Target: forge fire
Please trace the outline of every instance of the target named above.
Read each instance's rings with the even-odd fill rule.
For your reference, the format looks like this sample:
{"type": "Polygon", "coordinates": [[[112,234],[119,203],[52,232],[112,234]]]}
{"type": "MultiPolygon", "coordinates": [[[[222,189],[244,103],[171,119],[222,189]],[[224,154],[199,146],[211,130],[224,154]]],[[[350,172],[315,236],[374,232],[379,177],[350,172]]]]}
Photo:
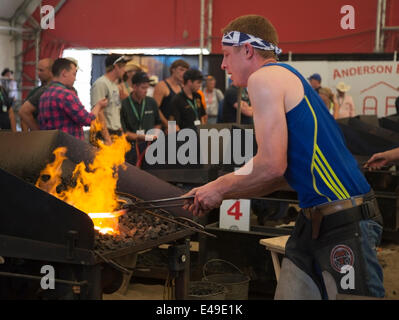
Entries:
{"type": "Polygon", "coordinates": [[[95,155],[93,162],[87,165],[83,161],[76,165],[72,175],[73,184],[65,186],[62,182],[62,165],[66,157],[67,147],[59,147],[54,152],[55,160],[47,165],[45,169],[41,171],[40,176],[36,182],[36,186],[65,202],[88,214],[92,219],[96,230],[103,234],[108,234],[115,235],[119,234],[118,222],[119,216],[123,214],[123,211],[117,211],[120,206],[120,202],[116,194],[116,188],[118,177],[117,170],[120,166],[124,166],[126,152],[130,150],[130,145],[127,141],[124,136],[114,138],[112,145],[108,146],[100,141],[96,141],[99,148],[95,155]]]}

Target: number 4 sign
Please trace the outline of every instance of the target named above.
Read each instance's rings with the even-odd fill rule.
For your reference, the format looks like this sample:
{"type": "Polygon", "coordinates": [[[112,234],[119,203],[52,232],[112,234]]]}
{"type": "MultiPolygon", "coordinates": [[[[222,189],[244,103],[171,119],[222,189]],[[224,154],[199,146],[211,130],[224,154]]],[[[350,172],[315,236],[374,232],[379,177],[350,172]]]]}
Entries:
{"type": "Polygon", "coordinates": [[[228,229],[235,230],[250,231],[250,200],[246,199],[235,199],[233,200],[224,200],[220,208],[220,220],[219,225],[221,229],[228,229]]]}

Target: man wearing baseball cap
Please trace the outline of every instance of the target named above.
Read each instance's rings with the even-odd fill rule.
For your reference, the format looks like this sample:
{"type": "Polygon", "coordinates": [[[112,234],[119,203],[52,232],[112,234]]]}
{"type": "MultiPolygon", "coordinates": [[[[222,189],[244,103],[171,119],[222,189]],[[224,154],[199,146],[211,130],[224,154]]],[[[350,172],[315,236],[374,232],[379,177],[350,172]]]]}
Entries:
{"type": "Polygon", "coordinates": [[[129,59],[122,55],[116,54],[110,54],[105,61],[106,73],[95,81],[91,89],[91,104],[93,108],[101,99],[106,98],[108,99],[108,104],[104,110],[104,111],[99,114],[99,119],[102,124],[101,136],[105,143],[108,145],[112,144],[111,135],[122,135],[122,129],[120,117],[121,103],[117,81],[122,79],[125,72],[124,68],[129,59]]]}
{"type": "Polygon", "coordinates": [[[147,144],[145,141],[152,140],[154,137],[146,135],[148,130],[156,128],[161,129],[161,122],[157,102],[151,97],[146,96],[151,80],[145,72],[139,71],[132,78],[133,91],[128,97],[122,101],[121,116],[121,121],[122,127],[127,139],[131,142],[132,148],[130,152],[126,154],[126,161],[133,164],[139,164],[140,156],[144,151],[147,144]]]}

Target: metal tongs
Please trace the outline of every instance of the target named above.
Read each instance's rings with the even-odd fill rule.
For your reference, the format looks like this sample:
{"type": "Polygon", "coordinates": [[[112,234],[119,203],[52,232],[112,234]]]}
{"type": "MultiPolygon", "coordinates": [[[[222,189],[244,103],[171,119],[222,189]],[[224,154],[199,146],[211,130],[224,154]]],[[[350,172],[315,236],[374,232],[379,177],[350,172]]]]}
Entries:
{"type": "Polygon", "coordinates": [[[183,205],[182,200],[190,199],[194,199],[195,195],[190,195],[192,196],[178,197],[168,198],[153,200],[142,201],[133,203],[126,204],[123,206],[126,206],[135,208],[140,209],[152,209],[174,207],[182,206],[183,205]],[[164,204],[162,203],[174,202],[179,201],[179,203],[168,204],[164,204]],[[161,205],[156,205],[156,204],[160,204],[161,205]]]}
{"type": "Polygon", "coordinates": [[[194,195],[182,197],[177,197],[161,199],[153,200],[141,201],[137,201],[136,197],[130,194],[122,192],[117,192],[119,195],[127,197],[136,202],[132,203],[125,203],[123,206],[124,209],[132,208],[133,209],[146,210],[147,213],[164,220],[173,223],[180,225],[184,227],[192,230],[196,232],[202,233],[212,237],[216,237],[216,235],[210,233],[204,230],[205,228],[204,226],[196,222],[191,219],[184,217],[180,217],[170,218],[165,216],[161,214],[157,214],[149,209],[159,209],[166,212],[163,208],[170,207],[176,207],[184,205],[181,200],[194,199],[194,195]],[[172,202],[174,201],[180,201],[180,203],[169,204],[163,205],[162,204],[166,202],[172,202]],[[177,219],[184,220],[192,225],[187,225],[181,222],[177,221],[177,219]],[[152,205],[155,204],[160,203],[161,205],[152,205]]]}

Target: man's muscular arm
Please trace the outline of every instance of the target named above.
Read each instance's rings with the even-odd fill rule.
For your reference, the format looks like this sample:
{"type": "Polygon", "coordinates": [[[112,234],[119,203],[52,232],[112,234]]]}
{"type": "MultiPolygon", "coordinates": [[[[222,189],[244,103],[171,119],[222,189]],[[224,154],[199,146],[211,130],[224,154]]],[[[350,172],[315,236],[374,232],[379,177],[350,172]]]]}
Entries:
{"type": "MultiPolygon", "coordinates": [[[[164,83],[165,82],[160,82],[155,86],[154,90],[153,97],[157,103],[157,104],[159,108],[164,98],[167,94],[168,89],[164,83]]],[[[168,121],[161,111],[159,109],[159,115],[162,123],[164,127],[168,128],[168,121]]]]}
{"type": "Polygon", "coordinates": [[[257,192],[268,193],[267,189],[274,191],[276,186],[280,186],[281,180],[287,166],[287,155],[288,133],[285,115],[284,100],[284,86],[279,78],[278,70],[270,68],[270,70],[260,70],[256,72],[249,78],[248,85],[250,98],[253,107],[256,139],[258,143],[258,152],[247,164],[235,172],[218,178],[218,179],[202,187],[191,190],[187,195],[195,195],[194,203],[186,206],[195,215],[201,215],[219,206],[224,199],[235,197],[248,197],[252,195],[251,191],[260,194],[257,192]]]}
{"type": "Polygon", "coordinates": [[[28,100],[23,103],[18,113],[20,117],[31,130],[38,130],[40,129],[38,124],[36,120],[34,119],[33,114],[36,110],[36,107],[31,103],[28,100]]]}

